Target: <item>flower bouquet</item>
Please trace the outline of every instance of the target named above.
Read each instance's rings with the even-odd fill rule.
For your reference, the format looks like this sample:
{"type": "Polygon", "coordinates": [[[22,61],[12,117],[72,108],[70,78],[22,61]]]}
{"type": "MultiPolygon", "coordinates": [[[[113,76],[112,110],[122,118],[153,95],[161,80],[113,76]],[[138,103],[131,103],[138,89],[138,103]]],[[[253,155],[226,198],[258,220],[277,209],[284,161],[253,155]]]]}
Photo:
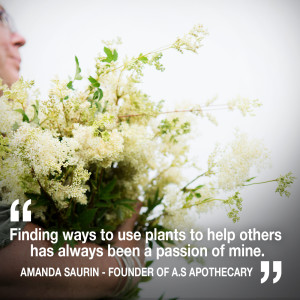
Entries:
{"type": "MultiPolygon", "coordinates": [[[[34,82],[21,79],[10,87],[0,84],[3,94],[0,99],[0,199],[9,204],[18,198],[22,205],[28,198],[32,200],[31,210],[34,222],[50,231],[114,231],[135,212],[134,207],[137,200],[142,201],[143,207],[135,229],[143,234],[147,231],[163,232],[176,229],[186,230],[194,225],[199,215],[217,203],[224,205],[229,218],[236,222],[242,209],[241,189],[248,185],[258,184],[251,173],[253,168],[263,166],[269,154],[261,142],[249,139],[246,134],[236,132],[236,140],[229,145],[216,147],[209,157],[206,165],[201,168],[193,163],[189,155],[189,142],[193,137],[192,123],[199,117],[215,122],[214,116],[210,112],[215,109],[239,109],[244,115],[253,113],[254,108],[260,106],[259,101],[240,97],[225,104],[216,104],[213,99],[202,105],[165,111],[162,102],[155,102],[139,88],[145,66],[152,66],[160,71],[164,70],[161,60],[164,51],[173,49],[182,53],[186,51],[196,52],[201,47],[203,39],[207,33],[201,25],[197,25],[188,33],[171,44],[149,53],[142,53],[132,58],[126,58],[120,64],[116,47],[119,41],[105,43],[104,52],[96,58],[95,72],[85,80],[82,76],[78,58],[75,56],[76,72],[71,80],[55,80],[47,98],[42,100],[33,90],[34,82]],[[196,177],[187,179],[183,170],[193,169],[200,173],[196,177]],[[83,82],[84,88],[78,88],[79,81],[83,82]]],[[[287,188],[295,178],[290,173],[271,180],[279,183],[276,192],[289,197],[287,188]]],[[[66,242],[61,237],[54,247],[58,249],[66,242]]],[[[164,242],[157,240],[158,246],[164,246],[164,242]]],[[[98,237],[99,245],[104,242],[98,237]]]]}

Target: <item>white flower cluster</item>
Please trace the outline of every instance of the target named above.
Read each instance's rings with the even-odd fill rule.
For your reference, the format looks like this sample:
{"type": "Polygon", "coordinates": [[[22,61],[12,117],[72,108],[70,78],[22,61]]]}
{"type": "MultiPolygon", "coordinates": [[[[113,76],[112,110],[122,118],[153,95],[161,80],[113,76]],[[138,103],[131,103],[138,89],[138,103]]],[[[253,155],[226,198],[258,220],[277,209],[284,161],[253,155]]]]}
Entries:
{"type": "Polygon", "coordinates": [[[112,130],[109,135],[109,139],[106,141],[100,136],[95,136],[95,128],[92,126],[87,126],[76,124],[73,131],[73,139],[79,144],[81,149],[78,153],[78,155],[85,165],[86,166],[93,163],[99,162],[100,166],[106,168],[110,166],[114,162],[118,162],[122,156],[123,148],[123,138],[121,133],[116,129],[112,130]]]}
{"type": "Polygon", "coordinates": [[[219,152],[214,159],[215,171],[217,179],[217,184],[218,188],[228,191],[242,186],[245,181],[250,178],[250,171],[254,166],[258,170],[265,165],[268,160],[268,153],[265,147],[260,141],[255,139],[251,140],[248,137],[245,133],[236,133],[236,139],[228,146],[219,152]]]}
{"type": "MultiPolygon", "coordinates": [[[[138,199],[150,202],[154,194],[163,199],[159,204],[158,222],[171,229],[179,228],[186,229],[193,226],[200,213],[208,210],[216,199],[216,190],[231,191],[240,187],[248,179],[252,167],[261,165],[267,158],[266,150],[259,141],[250,141],[245,134],[238,134],[236,140],[228,147],[224,149],[219,148],[209,157],[208,170],[203,174],[211,180],[202,185],[192,188],[186,182],[184,170],[191,165],[189,157],[189,140],[196,136],[196,132],[191,130],[191,123],[195,117],[194,111],[205,117],[201,109],[179,110],[166,114],[162,114],[160,106],[151,101],[149,96],[138,89],[134,71],[141,75],[144,64],[154,65],[159,71],[163,69],[159,60],[162,55],[155,53],[148,57],[140,55],[134,68],[127,62],[120,67],[117,61],[118,55],[115,49],[104,48],[106,56],[97,57],[96,76],[88,78],[90,85],[82,92],[74,89],[73,82],[54,80],[48,99],[27,104],[28,92],[33,83],[21,80],[10,88],[0,85],[4,95],[0,98],[0,200],[10,203],[18,198],[22,203],[33,195],[34,202],[43,197],[42,205],[35,210],[35,216],[47,221],[47,208],[55,206],[61,215],[72,210],[74,203],[78,206],[87,205],[89,210],[103,196],[108,203],[98,203],[98,207],[109,207],[104,218],[110,225],[118,218],[130,215],[128,205],[138,199]]],[[[181,52],[185,50],[196,52],[206,32],[201,25],[197,25],[186,35],[170,46],[181,52]]],[[[256,101],[238,98],[229,104],[230,108],[237,107],[244,114],[252,112],[252,108],[260,104],[256,101]]],[[[75,80],[81,80],[79,64],[76,57],[76,71],[75,80]]],[[[207,114],[209,120],[216,123],[213,115],[207,114]]],[[[216,99],[212,99],[205,105],[209,106],[216,99]]],[[[281,186],[288,183],[282,179],[281,186]]]]}
{"type": "Polygon", "coordinates": [[[74,139],[63,137],[61,141],[53,136],[50,131],[35,127],[30,126],[28,123],[24,123],[15,134],[13,139],[11,139],[10,144],[11,148],[15,155],[33,167],[34,172],[42,176],[54,175],[58,175],[62,172],[62,168],[66,168],[69,166],[78,164],[78,159],[75,153],[79,146],[79,144],[74,139]]]}
{"type": "Polygon", "coordinates": [[[201,24],[197,24],[199,25],[195,25],[189,33],[184,35],[183,37],[177,39],[172,45],[172,47],[182,53],[183,53],[183,50],[188,50],[197,53],[197,51],[202,45],[202,41],[204,38],[208,33],[201,24]]]}
{"type": "Polygon", "coordinates": [[[243,116],[246,116],[248,114],[252,115],[253,117],[254,113],[253,112],[255,108],[259,107],[262,105],[258,99],[251,99],[239,96],[231,100],[227,103],[228,107],[230,110],[234,110],[236,107],[241,112],[243,116]]]}
{"type": "Polygon", "coordinates": [[[12,109],[12,104],[7,99],[7,98],[2,96],[1,98],[0,105],[0,132],[8,136],[11,136],[13,132],[13,128],[14,124],[19,124],[22,120],[22,115],[16,111],[12,109]]]}
{"type": "Polygon", "coordinates": [[[175,229],[186,230],[188,231],[196,226],[199,220],[199,216],[203,213],[208,211],[214,204],[208,200],[213,198],[215,195],[215,191],[207,186],[202,187],[200,191],[200,197],[192,196],[194,197],[187,198],[187,193],[185,193],[174,184],[170,184],[164,188],[164,192],[165,196],[163,201],[164,207],[164,212],[162,220],[162,224],[167,228],[174,230],[175,229]]]}

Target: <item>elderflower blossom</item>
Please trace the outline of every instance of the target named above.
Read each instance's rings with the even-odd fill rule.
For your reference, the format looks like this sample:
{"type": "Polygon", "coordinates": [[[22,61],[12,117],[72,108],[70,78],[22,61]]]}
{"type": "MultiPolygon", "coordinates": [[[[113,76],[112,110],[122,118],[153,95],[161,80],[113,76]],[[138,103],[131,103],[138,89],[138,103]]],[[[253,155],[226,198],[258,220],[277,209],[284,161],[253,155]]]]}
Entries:
{"type": "Polygon", "coordinates": [[[12,106],[7,100],[5,97],[1,97],[0,100],[0,133],[10,136],[13,134],[13,128],[15,124],[20,124],[22,121],[22,116],[19,112],[12,110],[12,106]]]}
{"type": "Polygon", "coordinates": [[[216,96],[213,97],[206,100],[208,101],[205,102],[205,106],[207,107],[211,106],[215,101],[216,103],[216,101],[218,97],[216,96]]]}
{"type": "Polygon", "coordinates": [[[217,182],[218,187],[224,190],[231,190],[237,187],[242,186],[245,181],[249,178],[250,171],[254,165],[259,171],[260,167],[265,166],[265,163],[268,158],[268,154],[265,147],[260,141],[256,140],[250,140],[246,134],[237,133],[234,141],[218,155],[215,162],[216,166],[217,182]]]}
{"type": "Polygon", "coordinates": [[[179,38],[173,43],[171,47],[177,50],[183,54],[183,50],[188,50],[197,53],[197,51],[202,45],[202,41],[204,38],[208,33],[201,24],[197,24],[199,25],[195,25],[189,33],[184,35],[183,37],[179,38]]]}
{"type": "Polygon", "coordinates": [[[218,124],[216,117],[212,114],[210,113],[206,113],[205,115],[210,122],[217,126],[218,124]]]}
{"type": "Polygon", "coordinates": [[[67,88],[68,81],[64,80],[55,79],[53,80],[52,81],[53,87],[50,89],[49,94],[50,97],[53,96],[57,97],[59,99],[65,99],[70,93],[70,89],[67,88]]]}
{"type": "Polygon", "coordinates": [[[204,213],[211,209],[211,208],[217,204],[213,201],[216,196],[216,192],[211,183],[201,187],[196,193],[194,192],[190,193],[190,191],[184,192],[178,188],[178,184],[170,184],[165,187],[164,192],[165,196],[163,200],[164,212],[161,218],[162,223],[166,228],[173,229],[189,230],[198,226],[197,221],[199,219],[199,215],[204,213]]]}
{"type": "Polygon", "coordinates": [[[122,40],[121,37],[116,37],[115,39],[107,40],[103,40],[101,41],[103,45],[108,46],[106,47],[111,47],[115,45],[120,45],[122,44],[122,40]]]}
{"type": "Polygon", "coordinates": [[[94,109],[90,109],[90,104],[87,100],[86,102],[87,94],[88,93],[81,92],[74,95],[70,95],[68,99],[63,100],[63,105],[60,106],[64,112],[64,116],[61,118],[65,121],[60,123],[60,125],[64,124],[67,117],[67,122],[69,126],[69,130],[73,130],[73,124],[76,123],[80,122],[84,124],[89,123],[91,123],[95,117],[95,111],[94,109]]]}
{"type": "Polygon", "coordinates": [[[262,105],[260,101],[257,99],[251,99],[239,96],[227,103],[228,107],[230,110],[234,110],[234,108],[236,108],[242,112],[243,116],[246,116],[248,112],[250,115],[254,116],[254,112],[253,114],[254,109],[261,106],[262,105]]]}
{"type": "Polygon", "coordinates": [[[0,133],[0,166],[2,162],[2,158],[4,158],[7,154],[7,153],[11,152],[11,149],[9,148],[8,139],[7,137],[3,137],[0,133]]]}
{"type": "Polygon", "coordinates": [[[151,149],[152,151],[152,144],[151,142],[152,134],[148,132],[147,128],[141,125],[133,124],[130,127],[127,123],[123,123],[121,129],[122,127],[122,135],[124,139],[124,143],[123,160],[126,161],[130,161],[130,163],[134,168],[139,169],[146,164],[148,159],[152,154],[151,149]]]}
{"type": "Polygon", "coordinates": [[[81,204],[87,204],[87,200],[86,193],[89,189],[88,185],[85,185],[86,181],[90,178],[90,173],[84,168],[82,163],[79,163],[76,167],[73,173],[72,182],[71,184],[66,184],[62,182],[55,180],[51,180],[45,183],[48,192],[53,198],[60,209],[68,207],[68,201],[65,199],[73,199],[77,202],[81,204]]]}
{"type": "Polygon", "coordinates": [[[0,199],[6,203],[10,204],[17,199],[19,199],[21,204],[25,202],[27,199],[24,192],[31,191],[35,191],[40,192],[34,180],[30,180],[30,168],[22,162],[19,158],[14,156],[11,154],[6,157],[1,166],[0,173],[0,199]]]}
{"type": "Polygon", "coordinates": [[[163,203],[165,207],[166,212],[171,214],[175,211],[179,210],[184,206],[185,202],[184,193],[178,189],[178,186],[173,184],[168,184],[164,189],[164,194],[166,195],[163,200],[163,203]]]}
{"type": "Polygon", "coordinates": [[[79,149],[79,145],[75,140],[66,138],[64,137],[61,142],[56,138],[53,137],[50,131],[39,129],[41,128],[31,127],[28,123],[24,123],[18,130],[11,141],[11,146],[17,156],[21,158],[23,161],[28,162],[37,176],[46,176],[50,174],[60,174],[62,170],[62,167],[66,167],[70,165],[74,165],[79,161],[75,153],[79,149]]]}
{"type": "Polygon", "coordinates": [[[25,81],[22,76],[19,80],[12,84],[10,88],[6,85],[2,85],[2,80],[0,83],[0,90],[4,91],[3,92],[3,95],[13,103],[12,105],[16,108],[18,108],[22,107],[24,110],[27,105],[28,97],[28,90],[34,85],[34,81],[25,81]]]}
{"type": "Polygon", "coordinates": [[[179,210],[175,211],[170,214],[168,214],[164,215],[161,219],[161,221],[164,227],[169,229],[170,230],[174,230],[176,229],[181,231],[190,232],[191,229],[194,229],[199,226],[196,221],[200,218],[198,214],[195,210],[191,209],[185,209],[183,210],[179,210]]]}
{"type": "MultiPolygon", "coordinates": [[[[171,230],[177,229],[180,230],[187,231],[198,226],[197,221],[199,218],[199,213],[205,212],[212,205],[209,203],[201,205],[196,202],[200,202],[197,197],[197,200],[193,199],[192,205],[188,207],[186,205],[186,194],[180,190],[176,184],[169,184],[164,188],[164,192],[165,196],[163,200],[164,211],[160,220],[165,227],[171,230]]],[[[202,192],[208,197],[209,190],[202,192]]]]}
{"type": "Polygon", "coordinates": [[[116,122],[117,120],[115,116],[107,113],[106,113],[98,116],[94,121],[92,125],[94,128],[95,132],[95,136],[98,136],[96,135],[101,134],[102,131],[107,130],[114,130],[112,129],[116,128],[117,122],[116,122]]]}
{"type": "Polygon", "coordinates": [[[105,141],[101,136],[95,136],[95,129],[91,126],[86,126],[75,124],[73,132],[73,137],[75,141],[77,141],[80,146],[80,151],[78,151],[78,155],[83,162],[88,165],[94,162],[98,162],[102,167],[106,168],[110,166],[113,162],[118,162],[122,157],[123,147],[123,138],[121,133],[116,129],[112,130],[110,133],[109,139],[105,141]]]}

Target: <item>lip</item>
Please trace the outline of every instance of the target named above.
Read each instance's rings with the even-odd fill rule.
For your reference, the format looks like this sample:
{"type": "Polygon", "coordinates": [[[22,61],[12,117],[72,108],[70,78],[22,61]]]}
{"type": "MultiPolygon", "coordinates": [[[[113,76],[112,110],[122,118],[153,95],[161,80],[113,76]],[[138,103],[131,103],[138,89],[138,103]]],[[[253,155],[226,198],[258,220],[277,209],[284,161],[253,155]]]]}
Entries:
{"type": "Polygon", "coordinates": [[[18,57],[12,56],[14,57],[10,57],[17,62],[19,65],[21,63],[21,59],[22,58],[18,57]]]}
{"type": "Polygon", "coordinates": [[[18,71],[20,70],[21,58],[17,56],[10,56],[10,58],[17,69],[18,71]]]}

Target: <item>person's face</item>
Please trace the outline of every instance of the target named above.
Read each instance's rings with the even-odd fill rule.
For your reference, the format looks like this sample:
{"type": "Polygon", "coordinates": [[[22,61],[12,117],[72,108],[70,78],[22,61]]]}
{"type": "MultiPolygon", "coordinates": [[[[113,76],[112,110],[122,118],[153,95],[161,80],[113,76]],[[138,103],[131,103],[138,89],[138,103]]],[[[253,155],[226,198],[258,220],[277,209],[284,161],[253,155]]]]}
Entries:
{"type": "MultiPolygon", "coordinates": [[[[11,28],[8,25],[4,20],[0,18],[0,77],[3,81],[7,85],[11,86],[11,84],[18,80],[21,60],[19,52],[19,48],[25,44],[25,39],[21,35],[16,32],[12,32],[11,28]]],[[[2,12],[3,15],[4,10],[0,5],[0,17],[2,12]]]]}

